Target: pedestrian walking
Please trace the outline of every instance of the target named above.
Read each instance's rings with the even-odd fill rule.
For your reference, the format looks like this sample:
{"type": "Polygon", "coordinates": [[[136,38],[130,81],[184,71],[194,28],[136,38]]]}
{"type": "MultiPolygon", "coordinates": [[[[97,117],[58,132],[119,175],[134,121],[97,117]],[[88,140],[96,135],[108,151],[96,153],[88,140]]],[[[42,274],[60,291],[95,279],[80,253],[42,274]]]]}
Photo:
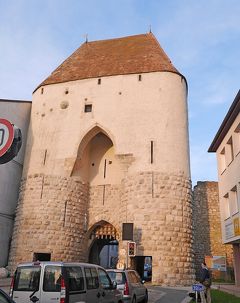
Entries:
{"type": "Polygon", "coordinates": [[[203,291],[200,292],[201,302],[204,303],[211,303],[211,292],[210,294],[211,286],[211,276],[208,268],[207,267],[205,262],[202,262],[201,267],[202,268],[201,271],[200,279],[199,281],[204,287],[203,291]]]}

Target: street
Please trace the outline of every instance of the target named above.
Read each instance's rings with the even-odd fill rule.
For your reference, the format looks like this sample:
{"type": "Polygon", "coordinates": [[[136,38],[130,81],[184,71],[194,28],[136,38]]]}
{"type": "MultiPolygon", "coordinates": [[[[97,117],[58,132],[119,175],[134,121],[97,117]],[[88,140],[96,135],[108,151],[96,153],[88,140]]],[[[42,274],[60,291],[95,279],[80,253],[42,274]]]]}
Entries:
{"type": "MultiPolygon", "coordinates": [[[[154,286],[148,285],[150,286],[147,286],[149,294],[149,298],[148,303],[182,303],[187,301],[182,301],[188,296],[188,292],[187,288],[178,289],[174,288],[166,288],[159,286],[154,286]]],[[[6,279],[1,279],[0,282],[0,288],[9,293],[9,289],[11,280],[10,278],[6,279]]]]}
{"type": "Polygon", "coordinates": [[[148,286],[149,295],[149,299],[148,303],[182,303],[184,299],[188,296],[188,290],[186,289],[165,288],[164,287],[156,286],[148,286]]]}

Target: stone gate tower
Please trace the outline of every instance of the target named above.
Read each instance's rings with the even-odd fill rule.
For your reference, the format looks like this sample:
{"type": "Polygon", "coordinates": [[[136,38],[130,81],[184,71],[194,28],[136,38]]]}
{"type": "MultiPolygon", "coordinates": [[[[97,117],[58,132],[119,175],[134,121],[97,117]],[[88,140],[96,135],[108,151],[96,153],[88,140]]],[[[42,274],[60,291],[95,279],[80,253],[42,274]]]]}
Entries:
{"type": "Polygon", "coordinates": [[[59,66],[33,93],[33,102],[23,175],[9,262],[9,267],[14,267],[18,262],[31,260],[41,254],[51,255],[51,260],[80,261],[88,261],[94,246],[96,250],[100,247],[93,244],[96,239],[117,239],[119,243],[119,263],[125,263],[126,243],[122,241],[122,222],[134,223],[134,240],[137,244],[137,256],[152,256],[152,281],[172,285],[191,283],[193,276],[191,183],[190,179],[187,107],[187,80],[176,70],[152,33],[139,35],[102,41],[86,42],[59,66]]]}

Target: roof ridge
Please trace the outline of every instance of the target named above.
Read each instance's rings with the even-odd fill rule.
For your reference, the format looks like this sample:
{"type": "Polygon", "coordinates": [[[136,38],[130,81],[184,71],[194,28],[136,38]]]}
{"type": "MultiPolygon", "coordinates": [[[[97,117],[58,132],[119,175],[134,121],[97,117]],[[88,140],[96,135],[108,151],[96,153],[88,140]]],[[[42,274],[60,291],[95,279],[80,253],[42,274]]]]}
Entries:
{"type": "Polygon", "coordinates": [[[94,40],[90,41],[89,40],[82,43],[81,45],[85,44],[96,43],[106,41],[111,41],[124,39],[136,37],[145,36],[149,34],[150,33],[146,33],[144,34],[139,34],[126,36],[113,38],[107,39],[94,40]]]}

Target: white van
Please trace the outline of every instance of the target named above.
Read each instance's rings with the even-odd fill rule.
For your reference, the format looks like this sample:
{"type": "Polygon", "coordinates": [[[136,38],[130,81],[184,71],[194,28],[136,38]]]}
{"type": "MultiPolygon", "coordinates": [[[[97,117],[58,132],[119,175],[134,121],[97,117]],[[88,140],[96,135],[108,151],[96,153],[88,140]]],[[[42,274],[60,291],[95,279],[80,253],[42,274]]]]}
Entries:
{"type": "Polygon", "coordinates": [[[116,288],[116,284],[113,284],[106,271],[101,267],[97,265],[85,263],[53,262],[41,262],[36,262],[19,264],[13,277],[10,291],[10,295],[16,303],[84,303],[122,303],[121,294],[116,288]]]}

